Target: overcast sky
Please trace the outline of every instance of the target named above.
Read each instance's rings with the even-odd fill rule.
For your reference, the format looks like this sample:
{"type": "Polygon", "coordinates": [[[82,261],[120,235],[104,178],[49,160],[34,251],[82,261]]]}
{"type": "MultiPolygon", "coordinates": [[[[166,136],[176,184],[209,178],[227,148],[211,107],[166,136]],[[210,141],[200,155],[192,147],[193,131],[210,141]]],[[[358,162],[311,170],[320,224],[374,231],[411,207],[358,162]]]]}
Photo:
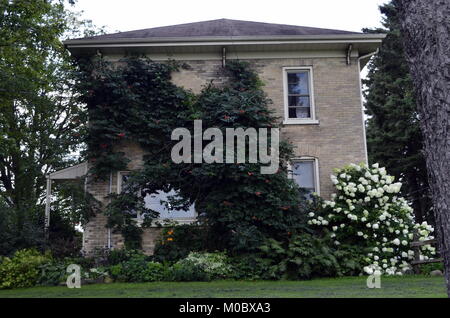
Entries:
{"type": "Polygon", "coordinates": [[[79,0],[75,9],[84,11],[84,18],[92,20],[96,26],[105,26],[108,32],[133,30],[184,23],[224,18],[242,20],[296,25],[336,29],[352,31],[360,31],[365,27],[375,27],[380,26],[381,17],[378,6],[389,1],[383,0],[250,0],[228,0],[224,1],[212,0],[79,0]]]}

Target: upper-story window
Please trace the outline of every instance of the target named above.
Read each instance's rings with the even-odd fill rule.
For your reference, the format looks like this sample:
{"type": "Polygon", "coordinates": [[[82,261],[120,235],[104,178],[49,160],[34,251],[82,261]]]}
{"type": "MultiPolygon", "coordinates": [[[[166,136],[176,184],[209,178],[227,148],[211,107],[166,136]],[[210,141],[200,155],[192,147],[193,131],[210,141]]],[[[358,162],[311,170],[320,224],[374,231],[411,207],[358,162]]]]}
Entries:
{"type": "Polygon", "coordinates": [[[317,124],[318,122],[315,117],[312,71],[312,67],[283,67],[284,85],[284,91],[285,117],[284,124],[317,124]]]}
{"type": "MultiPolygon", "coordinates": [[[[159,219],[161,220],[168,219],[175,220],[182,223],[184,222],[189,223],[195,220],[196,216],[195,205],[191,205],[188,210],[178,210],[171,207],[168,201],[168,196],[175,196],[176,192],[174,190],[168,191],[170,192],[158,191],[158,192],[144,197],[145,207],[153,210],[159,212],[159,219]]],[[[129,171],[122,171],[118,173],[118,192],[126,191],[126,184],[129,178],[129,171]]],[[[139,220],[143,220],[142,219],[141,215],[131,212],[134,217],[139,220]]]]}

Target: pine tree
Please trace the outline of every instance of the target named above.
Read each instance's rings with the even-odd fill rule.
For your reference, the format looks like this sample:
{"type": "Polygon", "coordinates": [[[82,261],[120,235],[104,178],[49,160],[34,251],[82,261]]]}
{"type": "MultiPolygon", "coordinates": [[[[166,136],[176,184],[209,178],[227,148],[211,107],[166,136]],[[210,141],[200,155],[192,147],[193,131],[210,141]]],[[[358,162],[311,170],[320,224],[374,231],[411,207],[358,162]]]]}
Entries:
{"type": "Polygon", "coordinates": [[[422,153],[423,145],[423,139],[420,129],[412,83],[408,67],[404,55],[400,34],[400,28],[398,0],[393,0],[379,8],[384,17],[383,22],[384,29],[363,30],[368,33],[386,33],[387,35],[381,46],[380,51],[372,60],[368,66],[369,70],[368,79],[363,82],[368,87],[365,91],[367,121],[367,137],[369,161],[373,163],[378,162],[387,168],[390,173],[403,180],[402,194],[412,202],[417,223],[427,220],[430,223],[434,223],[428,184],[425,160],[422,153]]]}

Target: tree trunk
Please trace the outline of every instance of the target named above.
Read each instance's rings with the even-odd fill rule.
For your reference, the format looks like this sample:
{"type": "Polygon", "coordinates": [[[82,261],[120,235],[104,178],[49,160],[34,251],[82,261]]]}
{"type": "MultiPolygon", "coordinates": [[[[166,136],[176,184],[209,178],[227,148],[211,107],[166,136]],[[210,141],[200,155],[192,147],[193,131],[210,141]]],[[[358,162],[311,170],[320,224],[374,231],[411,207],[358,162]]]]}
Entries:
{"type": "Polygon", "coordinates": [[[424,138],[424,148],[436,222],[436,229],[440,252],[444,260],[445,275],[448,293],[450,298],[450,17],[450,0],[402,0],[401,5],[402,32],[406,56],[415,87],[421,126],[424,138]]]}

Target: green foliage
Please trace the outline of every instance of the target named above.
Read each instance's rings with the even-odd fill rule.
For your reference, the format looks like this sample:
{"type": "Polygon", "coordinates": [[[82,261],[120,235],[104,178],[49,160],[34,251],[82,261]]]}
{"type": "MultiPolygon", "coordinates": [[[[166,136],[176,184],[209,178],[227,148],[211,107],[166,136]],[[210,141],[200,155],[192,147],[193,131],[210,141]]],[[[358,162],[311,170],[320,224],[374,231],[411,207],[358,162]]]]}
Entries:
{"type": "Polygon", "coordinates": [[[78,93],[74,88],[75,75],[77,68],[61,41],[66,36],[80,37],[84,29],[92,27],[67,8],[66,4],[74,1],[57,0],[39,1],[11,1],[1,0],[0,5],[0,203],[7,205],[7,229],[4,233],[9,239],[0,248],[0,254],[10,254],[16,250],[28,247],[44,247],[43,220],[43,196],[46,184],[46,173],[80,162],[73,154],[83,150],[83,139],[86,133],[86,113],[76,97],[78,93]]]}
{"type": "Polygon", "coordinates": [[[0,289],[27,287],[34,286],[38,281],[40,274],[40,266],[51,261],[51,257],[48,255],[41,255],[38,251],[31,249],[26,249],[15,252],[14,256],[10,258],[7,257],[3,258],[0,264],[0,289]]]}
{"type": "Polygon", "coordinates": [[[165,280],[172,281],[210,281],[211,279],[210,277],[203,267],[198,265],[192,261],[187,260],[183,259],[173,265],[169,268],[168,273],[165,280]]]}
{"type": "Polygon", "coordinates": [[[158,213],[145,207],[143,199],[146,195],[162,191],[176,190],[178,197],[168,199],[174,209],[182,209],[195,202],[196,209],[199,213],[201,225],[208,227],[214,238],[210,240],[209,250],[228,249],[236,253],[255,251],[266,237],[284,238],[288,232],[300,229],[305,224],[305,216],[297,185],[287,177],[286,161],[292,156],[292,147],[284,141],[280,146],[280,168],[276,174],[260,174],[261,162],[250,164],[201,164],[187,163],[175,164],[171,159],[171,148],[178,142],[171,139],[173,129],[182,127],[192,131],[194,119],[202,119],[204,127],[216,127],[223,131],[227,128],[277,128],[277,119],[268,108],[270,102],[262,90],[260,81],[247,62],[230,61],[219,76],[227,80],[220,88],[212,84],[205,86],[201,93],[197,96],[176,86],[170,81],[172,72],[182,66],[173,62],[159,63],[134,57],[122,59],[120,64],[112,65],[101,59],[84,65],[85,71],[80,79],[83,102],[87,104],[90,121],[88,141],[90,161],[94,163],[93,173],[100,179],[113,171],[127,169],[127,157],[115,150],[129,140],[137,141],[147,154],[143,168],[131,174],[126,191],[111,196],[112,201],[107,208],[108,225],[125,235],[126,241],[135,240],[139,234],[130,229],[137,227],[131,215],[137,212],[145,219],[143,226],[148,226],[158,213]]]}
{"type": "Polygon", "coordinates": [[[125,261],[109,267],[109,272],[112,278],[118,281],[125,282],[141,282],[160,281],[165,277],[165,273],[167,269],[163,264],[159,263],[152,262],[148,262],[148,257],[142,254],[134,253],[129,259],[125,261]]]}
{"type": "Polygon", "coordinates": [[[310,234],[304,233],[297,235],[293,235],[287,243],[280,242],[273,239],[268,239],[265,244],[260,247],[264,257],[268,258],[272,260],[272,265],[268,270],[269,277],[273,279],[283,278],[288,279],[308,279],[315,277],[335,276],[339,270],[339,264],[334,254],[334,251],[327,242],[320,238],[310,234]]]}
{"type": "Polygon", "coordinates": [[[431,272],[436,270],[440,270],[443,274],[444,272],[444,265],[441,261],[440,263],[433,263],[420,265],[420,272],[421,274],[430,275],[431,272]]]}
{"type": "Polygon", "coordinates": [[[272,261],[270,259],[264,258],[256,254],[244,254],[246,255],[241,255],[230,258],[229,261],[232,267],[232,271],[229,278],[240,280],[252,280],[273,279],[273,277],[270,277],[269,273],[267,269],[271,266],[272,261]]]}
{"type": "Polygon", "coordinates": [[[183,224],[185,225],[175,225],[171,227],[164,228],[161,233],[161,236],[158,240],[155,247],[153,258],[158,261],[163,262],[175,262],[186,257],[191,252],[201,251],[207,248],[208,244],[207,240],[208,236],[208,229],[195,224],[189,225],[183,224]]]}
{"type": "Polygon", "coordinates": [[[133,256],[137,254],[141,254],[141,252],[140,251],[124,249],[114,249],[110,251],[109,252],[107,256],[107,264],[110,265],[116,265],[125,262],[129,261],[133,256]]]}
{"type": "Polygon", "coordinates": [[[367,87],[364,93],[366,101],[365,106],[368,117],[367,124],[367,138],[369,159],[373,163],[377,162],[388,169],[397,179],[402,178],[402,195],[411,201],[417,222],[427,221],[433,225],[434,217],[431,211],[431,201],[428,185],[426,165],[422,152],[423,148],[423,139],[419,125],[419,117],[417,113],[413,87],[407,63],[404,54],[402,39],[400,32],[399,7],[399,0],[394,0],[379,7],[384,16],[383,29],[364,30],[368,33],[386,33],[386,37],[383,41],[379,53],[373,57],[368,66],[368,79],[363,82],[367,87]]]}
{"type": "Polygon", "coordinates": [[[56,261],[52,261],[44,264],[39,267],[41,272],[38,279],[37,284],[47,286],[56,286],[63,282],[67,279],[67,275],[66,271],[67,267],[67,264],[56,261]]]}

